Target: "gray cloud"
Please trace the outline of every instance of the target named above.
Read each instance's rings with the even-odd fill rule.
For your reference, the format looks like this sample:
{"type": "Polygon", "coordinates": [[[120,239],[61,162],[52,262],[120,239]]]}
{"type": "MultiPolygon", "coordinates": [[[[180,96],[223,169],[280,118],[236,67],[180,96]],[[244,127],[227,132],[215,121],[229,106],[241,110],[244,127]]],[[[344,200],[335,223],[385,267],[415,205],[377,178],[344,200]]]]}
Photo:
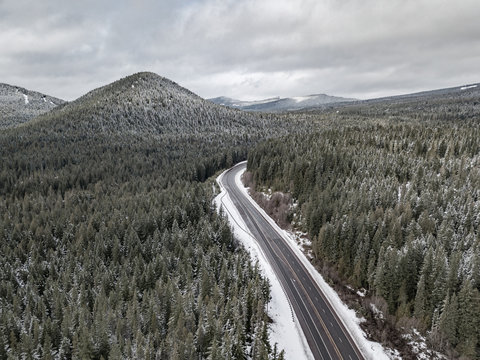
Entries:
{"type": "Polygon", "coordinates": [[[473,0],[454,2],[442,0],[362,0],[260,0],[229,0],[167,1],[142,0],[65,2],[58,0],[29,1],[23,0],[2,0],[0,7],[0,81],[22,86],[70,100],[92,89],[137,71],[149,70],[170,78],[204,97],[223,95],[246,99],[274,96],[288,96],[324,92],[331,94],[364,98],[436,88],[480,81],[477,70],[480,57],[480,23],[476,18],[480,11],[480,2],[473,0]]]}

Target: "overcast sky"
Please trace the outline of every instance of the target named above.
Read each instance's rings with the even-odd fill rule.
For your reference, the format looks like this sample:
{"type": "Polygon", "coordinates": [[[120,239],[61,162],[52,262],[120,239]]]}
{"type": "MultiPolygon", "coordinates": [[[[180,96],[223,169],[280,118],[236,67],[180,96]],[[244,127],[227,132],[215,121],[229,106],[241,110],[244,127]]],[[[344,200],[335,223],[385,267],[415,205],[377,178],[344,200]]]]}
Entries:
{"type": "Polygon", "coordinates": [[[319,93],[360,98],[368,98],[480,82],[480,0],[470,0],[189,0],[88,0],[76,1],[54,0],[0,0],[0,82],[21,86],[71,101],[88,91],[139,71],[151,71],[171,79],[205,98],[223,95],[244,100],[257,99],[276,96],[296,96],[319,93]]]}

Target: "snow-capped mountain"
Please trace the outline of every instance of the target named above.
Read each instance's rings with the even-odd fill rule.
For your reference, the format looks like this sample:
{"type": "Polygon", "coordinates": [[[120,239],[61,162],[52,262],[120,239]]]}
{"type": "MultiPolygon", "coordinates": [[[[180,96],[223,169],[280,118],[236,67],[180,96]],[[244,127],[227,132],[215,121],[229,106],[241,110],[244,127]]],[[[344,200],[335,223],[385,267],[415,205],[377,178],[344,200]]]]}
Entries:
{"type": "Polygon", "coordinates": [[[217,104],[244,110],[248,111],[271,112],[275,112],[296,110],[316,108],[320,108],[326,105],[335,103],[355,101],[356,100],[347,98],[325,95],[327,94],[315,94],[311,95],[287,98],[280,98],[278,97],[255,101],[243,101],[230,98],[224,96],[208,99],[210,101],[217,104]]]}

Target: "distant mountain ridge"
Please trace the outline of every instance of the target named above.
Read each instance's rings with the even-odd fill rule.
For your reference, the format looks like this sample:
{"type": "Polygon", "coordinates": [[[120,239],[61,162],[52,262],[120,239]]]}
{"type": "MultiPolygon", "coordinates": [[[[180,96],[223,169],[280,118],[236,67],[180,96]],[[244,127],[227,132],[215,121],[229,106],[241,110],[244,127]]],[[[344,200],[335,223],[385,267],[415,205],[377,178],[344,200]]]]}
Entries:
{"type": "Polygon", "coordinates": [[[315,108],[320,108],[329,104],[349,102],[356,101],[356,99],[346,98],[321,94],[314,94],[312,95],[302,96],[287,98],[281,98],[277,97],[255,101],[243,101],[226,97],[223,96],[209,99],[208,100],[216,104],[248,111],[269,112],[291,111],[315,108]]]}
{"type": "Polygon", "coordinates": [[[18,125],[26,122],[37,116],[47,112],[51,110],[57,106],[65,103],[65,101],[57,98],[16,86],[0,83],[0,129],[18,125]]]}
{"type": "Polygon", "coordinates": [[[277,97],[260,100],[246,101],[239,100],[223,96],[220,96],[220,97],[209,99],[208,100],[214,103],[219,105],[228,106],[236,108],[240,108],[257,105],[270,103],[273,102],[280,100],[280,97],[277,97]]]}
{"type": "Polygon", "coordinates": [[[420,99],[445,99],[460,98],[469,99],[474,98],[479,96],[480,92],[480,83],[471,83],[473,84],[462,85],[453,87],[430,90],[423,91],[412,93],[388,96],[384,97],[369,99],[360,101],[363,103],[391,102],[393,103],[410,100],[411,99],[419,100],[420,99]]]}
{"type": "Polygon", "coordinates": [[[404,116],[407,114],[417,114],[414,116],[426,116],[427,113],[432,117],[447,119],[452,119],[452,117],[470,118],[476,116],[480,110],[480,83],[471,83],[464,85],[459,85],[454,87],[423,91],[414,93],[405,94],[362,100],[341,104],[330,104],[324,109],[308,109],[307,112],[314,113],[320,113],[324,111],[332,111],[338,114],[344,114],[361,113],[365,115],[379,113],[389,114],[391,116],[404,116]]]}

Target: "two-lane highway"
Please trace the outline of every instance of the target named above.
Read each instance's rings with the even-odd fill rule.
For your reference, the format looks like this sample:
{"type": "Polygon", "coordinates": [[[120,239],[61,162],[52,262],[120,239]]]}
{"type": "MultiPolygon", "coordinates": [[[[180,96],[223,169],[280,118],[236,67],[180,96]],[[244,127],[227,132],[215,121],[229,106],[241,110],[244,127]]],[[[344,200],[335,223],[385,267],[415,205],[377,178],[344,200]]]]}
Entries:
{"type": "Polygon", "coordinates": [[[238,188],[235,179],[236,175],[245,169],[247,163],[241,163],[226,172],[221,180],[223,185],[251,233],[257,241],[272,267],[287,295],[315,359],[344,359],[349,360],[364,359],[348,332],[317,284],[301,261],[283,238],[246,197],[244,193],[238,188]]]}

